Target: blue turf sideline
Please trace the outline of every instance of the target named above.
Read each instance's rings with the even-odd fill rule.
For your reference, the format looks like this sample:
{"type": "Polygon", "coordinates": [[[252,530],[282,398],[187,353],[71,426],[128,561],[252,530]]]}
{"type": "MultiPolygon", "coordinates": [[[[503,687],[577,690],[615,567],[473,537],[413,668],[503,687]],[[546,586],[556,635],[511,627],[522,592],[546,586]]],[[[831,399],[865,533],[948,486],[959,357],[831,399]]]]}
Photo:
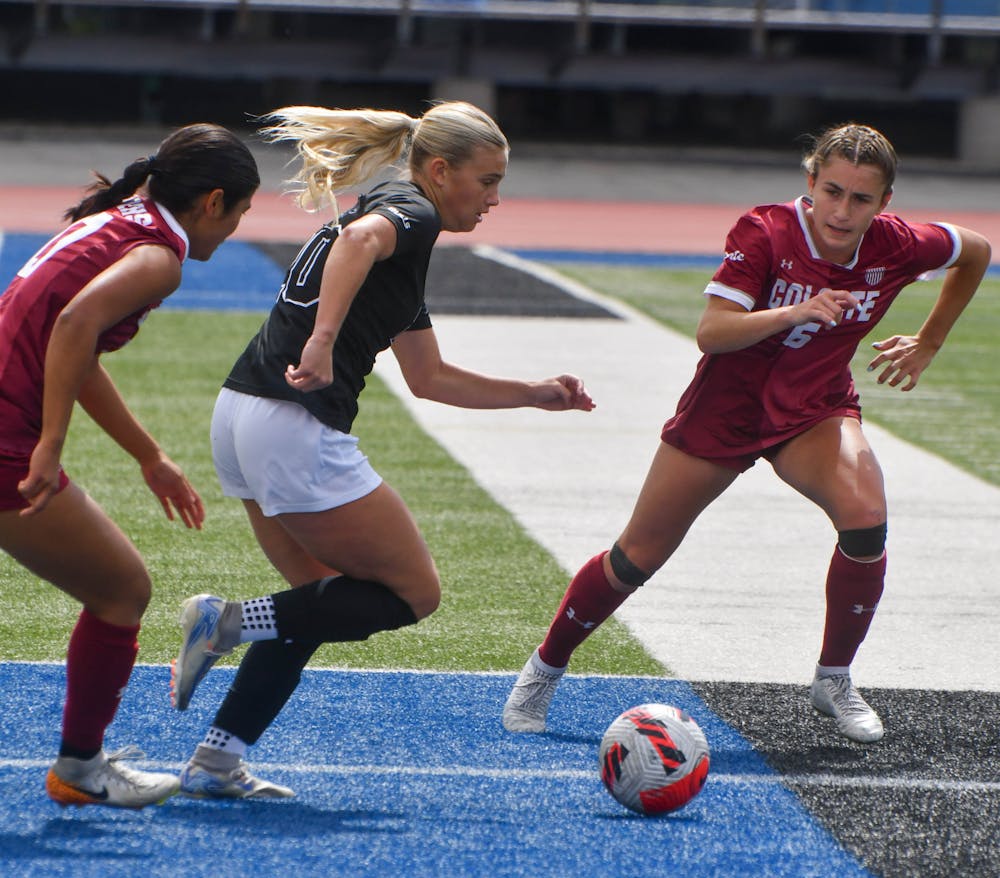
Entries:
{"type": "MultiPolygon", "coordinates": [[[[253,766],[297,790],[297,799],[274,802],[207,802],[174,798],[161,807],[133,813],[100,808],[60,809],[43,795],[43,774],[57,745],[64,668],[57,664],[0,663],[0,689],[6,695],[0,729],[0,874],[21,876],[130,875],[241,876],[285,870],[297,875],[499,876],[602,878],[638,868],[674,876],[869,876],[803,808],[743,739],[708,710],[686,682],[656,678],[567,676],[553,705],[549,734],[515,736],[502,729],[498,713],[515,675],[308,670],[292,702],[252,752],[253,766]],[[712,769],[705,790],[687,808],[659,820],[633,816],[607,795],[598,779],[597,750],[605,727],[623,709],[650,700],[686,708],[704,728],[712,749],[712,769]]],[[[184,715],[168,708],[169,668],[139,665],[135,670],[107,746],[141,745],[152,765],[175,768],[201,737],[234,673],[230,668],[213,669],[184,715]]]]}
{"type": "MultiPolygon", "coordinates": [[[[185,265],[181,287],[165,301],[164,307],[175,309],[224,310],[269,310],[284,277],[285,266],[280,266],[250,242],[228,240],[221,245],[208,263],[189,260],[185,265]]],[[[707,279],[719,263],[718,257],[694,254],[665,254],[516,249],[509,251],[525,259],[553,263],[588,263],[653,268],[692,268],[705,271],[707,279]]],[[[0,232],[0,290],[4,289],[14,275],[48,239],[43,234],[0,232]]],[[[1000,276],[1000,265],[990,266],[988,275],[1000,276]]]]}

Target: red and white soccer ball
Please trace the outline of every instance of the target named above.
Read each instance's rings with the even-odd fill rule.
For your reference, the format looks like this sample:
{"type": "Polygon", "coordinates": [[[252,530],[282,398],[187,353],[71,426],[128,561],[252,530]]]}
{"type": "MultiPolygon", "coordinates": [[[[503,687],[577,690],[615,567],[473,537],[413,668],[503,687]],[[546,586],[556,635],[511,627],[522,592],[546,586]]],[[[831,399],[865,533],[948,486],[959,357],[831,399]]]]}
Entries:
{"type": "Polygon", "coordinates": [[[615,719],[604,734],[600,748],[600,767],[602,781],[609,792],[619,803],[636,812],[647,815],[657,815],[677,810],[685,805],[699,793],[706,782],[710,763],[709,747],[702,729],[685,711],[669,705],[650,703],[631,708],[615,719]]]}

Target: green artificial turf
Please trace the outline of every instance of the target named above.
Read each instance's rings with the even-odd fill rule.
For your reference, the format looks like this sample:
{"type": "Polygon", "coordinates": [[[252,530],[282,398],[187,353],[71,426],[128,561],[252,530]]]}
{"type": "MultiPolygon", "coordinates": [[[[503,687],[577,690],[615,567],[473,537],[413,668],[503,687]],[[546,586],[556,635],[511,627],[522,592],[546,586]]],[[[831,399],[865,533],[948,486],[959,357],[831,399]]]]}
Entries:
{"type": "MultiPolygon", "coordinates": [[[[218,387],[263,316],[257,313],[166,311],[153,314],[133,344],[103,359],[130,405],[200,491],[208,511],[204,530],[196,532],[167,521],[131,459],[110,442],[81,411],[75,414],[64,462],[70,475],[95,497],[136,543],[146,560],[154,581],[154,596],[144,620],[139,661],[162,664],[172,658],[178,642],[177,609],[184,597],[204,590],[237,599],[274,592],[284,585],[257,548],[239,502],[221,497],[211,461],[207,428],[218,387]]],[[[314,663],[333,666],[471,670],[517,670],[544,633],[569,579],[566,572],[423,431],[379,380],[373,378],[365,392],[355,431],[377,470],[403,495],[423,530],[442,575],[444,595],[440,611],[412,628],[373,636],[368,642],[323,646],[314,663]]],[[[1000,397],[992,373],[1000,327],[1000,281],[990,278],[983,287],[916,390],[909,393],[878,386],[864,367],[873,355],[865,344],[856,359],[855,372],[867,418],[994,484],[1000,484],[996,444],[1000,397]]],[[[0,659],[61,661],[78,606],[47,583],[39,581],[4,554],[0,559],[0,659]]],[[[692,335],[702,308],[707,272],[561,265],[557,269],[607,295],[615,296],[679,331],[692,335]]],[[[610,621],[589,638],[574,657],[574,672],[658,673],[664,670],[616,620],[610,621]]],[[[907,288],[869,340],[917,330],[939,288],[930,282],[907,288]]]]}
{"type": "MultiPolygon", "coordinates": [[[[144,618],[139,661],[153,663],[169,662],[178,647],[177,608],[186,595],[207,591],[233,599],[269,594],[286,586],[257,548],[240,502],[222,497],[211,462],[208,426],[217,390],[238,354],[261,322],[261,314],[165,311],[153,315],[133,343],[103,360],[132,409],[194,483],[206,506],[206,521],[201,533],[167,521],[131,459],[114,446],[81,411],[75,414],[63,463],[73,479],[86,489],[125,530],[142,552],[154,580],[154,596],[144,618]]],[[[443,581],[443,604],[433,616],[410,628],[374,636],[366,642],[323,646],[313,665],[456,670],[518,670],[544,634],[567,583],[568,575],[491,497],[418,426],[382,382],[373,377],[364,393],[362,411],[353,429],[375,467],[409,504],[433,553],[443,581]]],[[[38,580],[5,556],[0,556],[0,659],[61,660],[78,606],[51,586],[38,580]]],[[[573,660],[576,672],[660,673],[663,669],[616,620],[591,636],[573,660]]]]}

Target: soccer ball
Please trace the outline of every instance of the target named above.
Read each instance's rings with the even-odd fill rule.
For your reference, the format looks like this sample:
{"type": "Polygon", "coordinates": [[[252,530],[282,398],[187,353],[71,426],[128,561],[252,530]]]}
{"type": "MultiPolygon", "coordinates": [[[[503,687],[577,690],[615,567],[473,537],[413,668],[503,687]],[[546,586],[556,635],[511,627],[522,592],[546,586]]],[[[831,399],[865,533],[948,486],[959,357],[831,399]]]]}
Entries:
{"type": "Polygon", "coordinates": [[[634,707],[624,712],[613,721],[603,736],[599,754],[601,778],[608,791],[619,803],[636,812],[647,815],[663,814],[681,808],[700,792],[707,779],[710,764],[708,743],[701,728],[685,711],[669,705],[650,703],[634,707]]]}

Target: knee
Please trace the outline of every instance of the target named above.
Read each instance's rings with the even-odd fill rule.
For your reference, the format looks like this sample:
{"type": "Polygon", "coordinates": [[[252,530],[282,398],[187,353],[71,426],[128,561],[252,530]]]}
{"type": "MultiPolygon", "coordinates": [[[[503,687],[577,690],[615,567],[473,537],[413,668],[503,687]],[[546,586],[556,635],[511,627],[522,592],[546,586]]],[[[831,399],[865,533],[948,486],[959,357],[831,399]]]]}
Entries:
{"type": "Polygon", "coordinates": [[[128,586],[124,591],[120,602],[123,608],[130,608],[136,615],[137,622],[145,612],[150,602],[152,594],[152,583],[148,572],[144,569],[137,571],[130,581],[128,586]]]}
{"type": "Polygon", "coordinates": [[[621,546],[619,542],[615,542],[608,554],[607,561],[613,575],[621,584],[633,589],[637,588],[645,584],[655,571],[644,569],[636,564],[621,546]]]}
{"type": "Polygon", "coordinates": [[[102,589],[101,593],[83,601],[85,607],[99,618],[112,624],[127,626],[138,625],[150,602],[152,593],[152,585],[150,577],[145,568],[140,568],[120,578],[112,590],[106,591],[102,589]]]}
{"type": "Polygon", "coordinates": [[[418,621],[431,615],[438,609],[441,599],[441,587],[439,578],[435,576],[422,584],[420,588],[405,598],[418,621]]]}

